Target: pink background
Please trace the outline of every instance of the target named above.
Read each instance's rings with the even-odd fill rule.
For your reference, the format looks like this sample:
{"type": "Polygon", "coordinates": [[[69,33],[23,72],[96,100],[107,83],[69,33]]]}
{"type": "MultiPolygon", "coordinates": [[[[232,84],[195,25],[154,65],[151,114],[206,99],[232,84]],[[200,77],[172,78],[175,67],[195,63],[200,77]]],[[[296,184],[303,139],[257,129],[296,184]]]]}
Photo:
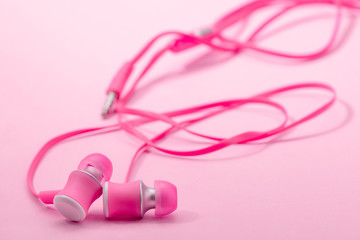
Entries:
{"type": "MultiPolygon", "coordinates": [[[[79,223],[68,222],[50,208],[41,205],[30,194],[26,187],[25,178],[28,166],[39,148],[50,138],[66,131],[112,123],[114,118],[105,124],[99,114],[105,97],[104,92],[111,78],[123,61],[128,59],[154,34],[167,29],[192,30],[210,23],[227,11],[239,5],[241,1],[230,0],[214,1],[103,1],[29,1],[1,0],[0,5],[0,145],[2,177],[0,196],[0,227],[1,239],[42,239],[49,236],[53,239],[160,239],[292,239],[360,239],[360,160],[359,136],[360,82],[359,72],[360,46],[360,25],[347,19],[343,25],[351,32],[339,48],[329,56],[309,63],[286,64],[246,51],[230,59],[224,54],[210,54],[207,48],[195,49],[179,55],[169,54],[150,72],[130,106],[160,112],[216,100],[243,97],[278,86],[307,81],[321,81],[332,85],[338,92],[339,100],[331,109],[315,120],[305,124],[267,144],[236,145],[207,156],[188,158],[175,158],[154,152],[146,155],[140,161],[131,179],[142,179],[150,186],[156,178],[173,182],[178,188],[179,199],[178,210],[168,217],[156,219],[151,211],[141,220],[107,221],[102,214],[102,204],[100,200],[93,205],[86,221],[79,223]],[[203,69],[214,59],[228,60],[203,69]],[[192,61],[183,74],[181,71],[192,61]]],[[[75,169],[81,158],[92,152],[104,153],[113,160],[115,170],[113,181],[123,181],[131,155],[141,143],[126,133],[118,132],[61,144],[47,155],[34,181],[38,190],[56,189],[63,186],[71,170],[75,169]]],[[[279,118],[272,110],[248,107],[241,111],[234,111],[195,126],[200,131],[226,137],[247,129],[263,129],[277,123],[279,118]]],[[[302,52],[314,49],[326,41],[333,23],[331,8],[317,8],[316,12],[323,16],[314,23],[305,25],[262,42],[274,48],[302,52]]],[[[325,101],[327,94],[311,91],[288,94],[276,99],[286,104],[294,118],[325,101]]],[[[189,149],[205,145],[184,140],[180,134],[163,145],[180,149],[189,149]]],[[[161,127],[158,123],[142,127],[145,132],[153,133],[161,127]]]]}

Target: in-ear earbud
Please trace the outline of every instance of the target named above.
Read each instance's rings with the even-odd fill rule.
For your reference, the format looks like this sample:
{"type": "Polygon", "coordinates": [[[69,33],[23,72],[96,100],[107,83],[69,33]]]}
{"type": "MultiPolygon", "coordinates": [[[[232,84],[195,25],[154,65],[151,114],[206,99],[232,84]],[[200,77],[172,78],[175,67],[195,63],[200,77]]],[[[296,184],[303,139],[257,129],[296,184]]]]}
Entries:
{"type": "Polygon", "coordinates": [[[56,194],[53,200],[54,205],[58,212],[70,220],[75,221],[80,221],[86,218],[88,209],[95,200],[101,196],[102,192],[102,183],[109,180],[112,174],[112,165],[110,160],[106,156],[96,153],[87,156],[79,163],[78,170],[72,171],[64,188],[56,194]]]}
{"type": "Polygon", "coordinates": [[[104,212],[106,217],[110,218],[122,215],[129,215],[137,217],[143,217],[143,216],[147,210],[155,208],[155,216],[164,216],[176,210],[177,206],[177,190],[174,185],[166,181],[156,180],[153,188],[146,186],[142,181],[138,180],[130,183],[121,183],[105,182],[103,189],[104,212]]]}

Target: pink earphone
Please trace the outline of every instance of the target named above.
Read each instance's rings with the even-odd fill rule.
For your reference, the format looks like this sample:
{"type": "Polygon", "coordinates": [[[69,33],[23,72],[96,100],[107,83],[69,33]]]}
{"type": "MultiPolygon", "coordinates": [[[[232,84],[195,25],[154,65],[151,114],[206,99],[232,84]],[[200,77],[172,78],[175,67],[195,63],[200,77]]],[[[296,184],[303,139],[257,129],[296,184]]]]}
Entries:
{"type": "Polygon", "coordinates": [[[111,218],[121,215],[130,215],[141,218],[147,210],[155,208],[155,216],[164,216],[174,211],[177,207],[177,188],[169,182],[157,180],[154,184],[154,188],[148,187],[141,180],[129,182],[134,162],[147,148],[152,148],[165,153],[180,156],[192,156],[205,154],[219,150],[233,144],[242,144],[267,138],[288,130],[318,116],[329,108],[334,103],[336,96],[334,89],[326,84],[318,83],[308,83],[296,84],[267,91],[248,98],[227,100],[161,113],[145,110],[134,109],[127,106],[129,101],[135,92],[136,87],[152,66],[167,52],[177,53],[202,44],[214,50],[237,53],[245,49],[249,49],[273,56],[305,61],[320,57],[328,53],[333,46],[339,31],[342,9],[360,10],[360,2],[355,0],[294,0],[278,1],[255,0],[227,14],[210,27],[202,30],[195,34],[190,34],[174,31],[161,33],[152,39],[134,58],[123,65],[113,79],[107,91],[108,97],[102,113],[104,117],[118,114],[118,124],[108,126],[83,129],[63,134],[50,140],[42,147],[33,160],[28,170],[27,183],[32,194],[46,204],[53,204],[57,211],[67,218],[73,221],[80,221],[85,219],[89,208],[94,201],[103,195],[105,217],[111,218]],[[37,192],[34,187],[33,180],[37,168],[47,151],[60,142],[77,135],[102,132],[112,129],[123,130],[136,137],[144,143],[136,152],[130,163],[124,183],[117,183],[109,182],[112,174],[112,162],[102,154],[91,154],[83,159],[76,170],[71,173],[66,185],[62,190],[37,192]],[[256,46],[256,37],[261,32],[271,23],[287,12],[297,7],[311,4],[322,4],[335,6],[337,11],[333,32],[328,43],[320,50],[310,54],[298,55],[279,52],[256,46]],[[236,134],[228,138],[207,135],[189,130],[188,126],[225,112],[249,104],[262,104],[275,108],[283,117],[282,122],[277,126],[267,131],[250,131],[236,134]],[[331,95],[328,102],[297,120],[290,121],[286,108],[272,99],[275,95],[299,89],[318,89],[328,91],[331,95]],[[274,6],[281,7],[279,11],[259,25],[246,41],[242,42],[225,37],[224,30],[238,22],[244,23],[248,20],[249,16],[261,8],[274,6]],[[205,139],[213,141],[209,146],[193,150],[183,151],[164,148],[156,144],[165,139],[175,132],[180,130],[205,139]],[[170,35],[176,37],[155,53],[125,94],[123,92],[135,65],[153,45],[158,39],[170,35]],[[153,137],[149,138],[135,127],[154,121],[160,121],[169,124],[169,128],[153,137]],[[130,120],[124,120],[123,115],[133,115],[137,118],[130,120]],[[180,115],[188,118],[180,122],[173,120],[180,115]],[[193,118],[192,113],[199,113],[193,118]]]}
{"type": "Polygon", "coordinates": [[[41,201],[47,204],[54,204],[55,209],[66,218],[73,221],[81,221],[85,219],[89,208],[94,201],[103,195],[103,199],[104,213],[107,218],[112,218],[121,215],[129,215],[137,217],[143,217],[144,213],[150,209],[155,209],[155,216],[164,216],[174,211],[177,207],[177,190],[174,185],[166,181],[156,180],[153,188],[147,186],[140,180],[129,183],[117,183],[109,182],[112,174],[112,163],[107,157],[101,154],[96,153],[86,156],[80,163],[77,170],[71,173],[65,186],[62,190],[44,191],[39,193],[39,197],[41,201]]]}

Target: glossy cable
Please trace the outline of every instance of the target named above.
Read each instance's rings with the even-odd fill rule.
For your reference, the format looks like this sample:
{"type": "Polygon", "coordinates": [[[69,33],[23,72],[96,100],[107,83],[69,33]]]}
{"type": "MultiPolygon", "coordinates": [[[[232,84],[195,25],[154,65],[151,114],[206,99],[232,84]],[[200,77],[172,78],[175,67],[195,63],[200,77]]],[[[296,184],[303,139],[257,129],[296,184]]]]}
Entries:
{"type": "Polygon", "coordinates": [[[91,133],[105,133],[109,131],[123,130],[131,134],[143,142],[142,146],[136,151],[130,163],[125,180],[129,180],[135,160],[149,147],[168,154],[179,156],[195,156],[210,153],[234,144],[242,144],[267,138],[278,134],[312,119],[324,112],[334,103],[336,96],[334,89],[326,84],[318,83],[306,83],[287,86],[264,92],[248,98],[236,99],[211,103],[164,113],[158,113],[148,110],[134,109],[127,106],[130,99],[136,92],[136,87],[154,65],[167,52],[177,53],[199,45],[206,45],[212,50],[236,53],[245,49],[249,49],[273,56],[287,58],[291,60],[298,59],[306,61],[321,57],[330,51],[338,34],[342,17],[342,8],[354,9],[359,10],[360,6],[359,1],[302,0],[294,1],[285,0],[281,1],[261,1],[257,0],[249,3],[229,13],[216,22],[210,29],[209,34],[201,36],[175,31],[164,32],[156,36],[145,45],[132,60],[128,61],[115,77],[108,90],[116,92],[115,110],[113,114],[118,114],[118,123],[107,126],[83,129],[63,134],[52,139],[45,144],[36,155],[29,168],[27,178],[28,187],[33,194],[38,197],[33,181],[35,173],[41,161],[47,152],[58,143],[74,136],[91,133]],[[280,52],[263,48],[256,45],[256,37],[273,22],[286,13],[298,7],[312,4],[323,4],[332,5],[336,9],[335,22],[329,41],[319,50],[313,53],[298,55],[280,52]],[[235,134],[230,138],[215,137],[189,130],[187,126],[248,104],[261,104],[275,108],[283,117],[282,122],[268,131],[251,131],[235,134]],[[289,121],[288,113],[283,106],[272,99],[277,94],[301,89],[322,89],[331,93],[329,100],[315,110],[294,121],[289,121]],[[260,8],[280,6],[280,10],[259,25],[245,42],[241,42],[235,39],[229,39],[224,36],[223,32],[234,24],[246,20],[260,8]],[[207,147],[185,151],[170,149],[158,146],[158,142],[165,139],[180,130],[196,136],[213,141],[207,147]],[[162,37],[173,37],[168,43],[155,53],[132,83],[124,95],[124,90],[132,71],[138,62],[153,46],[162,37]],[[169,125],[168,129],[159,133],[155,137],[149,138],[136,127],[155,121],[160,121],[169,125]],[[188,119],[177,123],[174,117],[189,115],[188,119]],[[136,115],[137,119],[126,121],[124,120],[124,115],[136,115]],[[203,113],[195,118],[190,116],[194,113],[203,113]]]}

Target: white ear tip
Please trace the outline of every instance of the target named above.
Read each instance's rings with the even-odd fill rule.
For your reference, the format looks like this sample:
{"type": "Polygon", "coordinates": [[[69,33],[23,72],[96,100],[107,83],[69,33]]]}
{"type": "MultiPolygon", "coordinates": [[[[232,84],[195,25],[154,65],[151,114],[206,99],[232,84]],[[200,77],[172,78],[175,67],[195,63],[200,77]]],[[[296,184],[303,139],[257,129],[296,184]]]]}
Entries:
{"type": "Polygon", "coordinates": [[[53,202],[55,207],[57,211],[63,215],[66,218],[72,221],[81,221],[85,219],[86,215],[86,213],[82,206],[76,201],[73,199],[67,196],[63,195],[56,195],[53,202]]]}

